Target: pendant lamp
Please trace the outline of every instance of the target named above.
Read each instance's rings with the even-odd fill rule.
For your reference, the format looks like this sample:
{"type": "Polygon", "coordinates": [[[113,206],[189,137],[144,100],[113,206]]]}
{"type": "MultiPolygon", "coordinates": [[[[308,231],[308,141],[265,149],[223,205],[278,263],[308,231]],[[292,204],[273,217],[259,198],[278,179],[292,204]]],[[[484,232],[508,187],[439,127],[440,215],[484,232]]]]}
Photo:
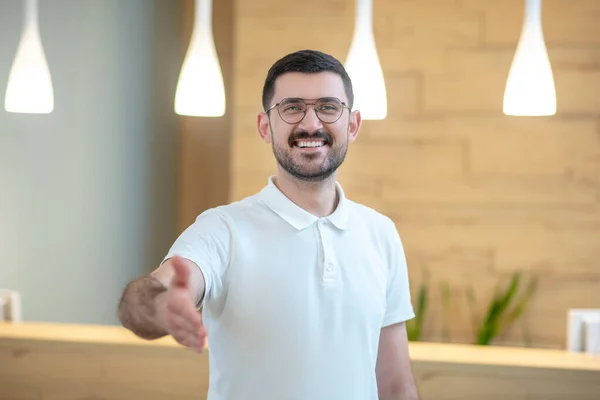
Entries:
{"type": "Polygon", "coordinates": [[[189,46],[181,70],[177,86],[175,98],[175,112],[180,115],[207,117],[219,117],[224,115],[226,107],[224,84],[221,70],[213,38],[212,27],[212,0],[196,0],[195,5],[193,30],[189,46]]]}
{"type": "Polygon", "coordinates": [[[548,116],[556,114],[556,96],[553,75],[544,39],[541,21],[541,0],[525,0],[525,18],[520,38],[509,73],[504,95],[503,110],[506,115],[519,116],[548,116]]]}
{"type": "Polygon", "coordinates": [[[5,110],[14,113],[51,113],[54,108],[53,86],[44,50],[41,42],[38,23],[38,5],[37,0],[25,0],[25,16],[21,39],[10,71],[7,88],[5,95],[5,110]]]}
{"type": "Polygon", "coordinates": [[[380,120],[387,117],[387,96],[384,78],[376,48],[373,31],[372,12],[373,8],[372,0],[356,0],[355,25],[352,40],[345,64],[346,69],[352,81],[354,92],[354,108],[360,111],[363,120],[380,120]]]}

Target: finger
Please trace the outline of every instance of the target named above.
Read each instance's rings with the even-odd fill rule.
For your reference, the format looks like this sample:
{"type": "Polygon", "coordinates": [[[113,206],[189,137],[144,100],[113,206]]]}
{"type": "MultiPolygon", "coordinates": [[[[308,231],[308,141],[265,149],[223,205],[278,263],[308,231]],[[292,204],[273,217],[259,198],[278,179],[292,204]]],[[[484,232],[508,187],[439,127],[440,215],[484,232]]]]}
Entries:
{"type": "Polygon", "coordinates": [[[196,352],[201,353],[205,349],[206,339],[199,335],[191,335],[189,336],[181,336],[178,342],[184,346],[188,347],[196,352]]]}
{"type": "Polygon", "coordinates": [[[174,269],[174,275],[172,281],[172,286],[183,288],[187,288],[190,273],[185,263],[183,258],[176,256],[172,260],[172,265],[174,269]]]}
{"type": "Polygon", "coordinates": [[[202,319],[201,315],[196,308],[194,304],[190,299],[186,292],[173,290],[169,293],[169,297],[167,305],[167,310],[171,313],[179,315],[183,317],[188,320],[195,325],[198,326],[202,325],[202,319]]]}
{"type": "Polygon", "coordinates": [[[202,323],[198,323],[197,319],[192,320],[187,316],[182,314],[176,313],[171,313],[168,317],[169,330],[173,333],[177,333],[184,332],[187,334],[194,334],[198,330],[202,323]]]}
{"type": "Polygon", "coordinates": [[[200,344],[202,339],[195,335],[186,331],[179,332],[175,332],[172,337],[179,343],[184,346],[194,348],[192,349],[197,349],[200,344]]]}
{"type": "Polygon", "coordinates": [[[203,351],[205,346],[207,337],[205,332],[203,328],[201,328],[196,330],[195,334],[193,337],[192,342],[192,346],[196,351],[201,352],[203,351]]]}
{"type": "Polygon", "coordinates": [[[168,321],[168,329],[170,334],[178,339],[182,337],[187,335],[188,332],[192,331],[193,327],[189,322],[179,315],[172,314],[174,315],[169,316],[168,321]]]}
{"type": "Polygon", "coordinates": [[[189,329],[183,328],[175,332],[173,336],[177,341],[185,346],[189,347],[193,349],[198,352],[202,352],[204,350],[207,340],[207,333],[205,327],[201,326],[197,328],[189,329]]]}
{"type": "Polygon", "coordinates": [[[193,348],[195,349],[196,345],[195,346],[195,341],[193,337],[194,336],[189,336],[181,335],[183,336],[176,337],[176,340],[182,345],[186,347],[193,348]]]}
{"type": "Polygon", "coordinates": [[[205,329],[203,327],[200,334],[200,340],[199,347],[198,351],[202,352],[204,349],[207,343],[207,333],[205,329]]]}
{"type": "Polygon", "coordinates": [[[193,347],[194,351],[196,351],[198,353],[202,353],[204,351],[205,347],[205,341],[203,340],[199,342],[198,345],[193,347]]]}
{"type": "Polygon", "coordinates": [[[206,341],[206,334],[203,328],[190,330],[184,328],[180,328],[182,329],[175,330],[172,334],[176,341],[185,346],[192,348],[197,351],[203,351],[206,341]]]}
{"type": "Polygon", "coordinates": [[[205,331],[200,313],[193,308],[190,302],[186,301],[179,305],[172,303],[168,305],[168,323],[171,331],[178,330],[182,331],[184,330],[192,334],[196,335],[200,332],[205,335],[205,331]]]}
{"type": "Polygon", "coordinates": [[[206,332],[203,327],[202,328],[198,330],[198,336],[197,336],[193,347],[196,352],[201,353],[203,352],[206,345],[207,339],[207,337],[206,332]]]}

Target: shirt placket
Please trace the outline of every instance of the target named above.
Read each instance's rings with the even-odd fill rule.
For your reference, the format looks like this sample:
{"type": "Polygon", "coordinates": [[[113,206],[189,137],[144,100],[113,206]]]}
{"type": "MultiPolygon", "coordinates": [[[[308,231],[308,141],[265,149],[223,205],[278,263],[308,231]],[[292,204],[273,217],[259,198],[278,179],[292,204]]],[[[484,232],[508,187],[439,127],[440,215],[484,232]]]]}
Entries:
{"type": "Polygon", "coordinates": [[[322,279],[324,283],[332,283],[336,281],[338,274],[338,270],[334,258],[334,253],[331,241],[331,233],[328,228],[327,219],[319,219],[317,226],[321,242],[323,256],[321,263],[322,279]]]}

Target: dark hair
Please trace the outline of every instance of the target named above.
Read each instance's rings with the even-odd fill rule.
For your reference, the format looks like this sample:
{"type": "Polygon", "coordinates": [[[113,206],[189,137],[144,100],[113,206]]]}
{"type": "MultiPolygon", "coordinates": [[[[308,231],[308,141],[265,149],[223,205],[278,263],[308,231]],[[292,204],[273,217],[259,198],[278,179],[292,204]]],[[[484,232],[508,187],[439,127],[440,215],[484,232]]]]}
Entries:
{"type": "Polygon", "coordinates": [[[263,110],[268,108],[274,94],[275,84],[276,78],[288,72],[315,73],[326,71],[330,71],[339,74],[343,81],[346,94],[348,98],[348,106],[352,109],[354,98],[352,83],[350,77],[341,62],[332,56],[316,50],[302,50],[288,54],[274,63],[269,70],[263,88],[262,98],[263,110]]]}

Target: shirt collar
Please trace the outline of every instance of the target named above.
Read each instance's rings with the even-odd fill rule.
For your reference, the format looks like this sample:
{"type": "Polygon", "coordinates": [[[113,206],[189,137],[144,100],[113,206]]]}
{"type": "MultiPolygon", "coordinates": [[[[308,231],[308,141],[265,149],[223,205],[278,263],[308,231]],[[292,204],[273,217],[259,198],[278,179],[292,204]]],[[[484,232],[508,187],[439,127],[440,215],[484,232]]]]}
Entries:
{"type": "MultiPolygon", "coordinates": [[[[270,209],[295,228],[301,230],[313,224],[321,218],[310,213],[297,205],[284,195],[274,183],[273,176],[270,176],[267,184],[260,192],[260,196],[270,209]]],[[[343,230],[349,228],[349,204],[344,192],[340,184],[336,182],[336,189],[339,199],[336,209],[332,214],[323,218],[328,220],[339,229],[343,230]]]]}

